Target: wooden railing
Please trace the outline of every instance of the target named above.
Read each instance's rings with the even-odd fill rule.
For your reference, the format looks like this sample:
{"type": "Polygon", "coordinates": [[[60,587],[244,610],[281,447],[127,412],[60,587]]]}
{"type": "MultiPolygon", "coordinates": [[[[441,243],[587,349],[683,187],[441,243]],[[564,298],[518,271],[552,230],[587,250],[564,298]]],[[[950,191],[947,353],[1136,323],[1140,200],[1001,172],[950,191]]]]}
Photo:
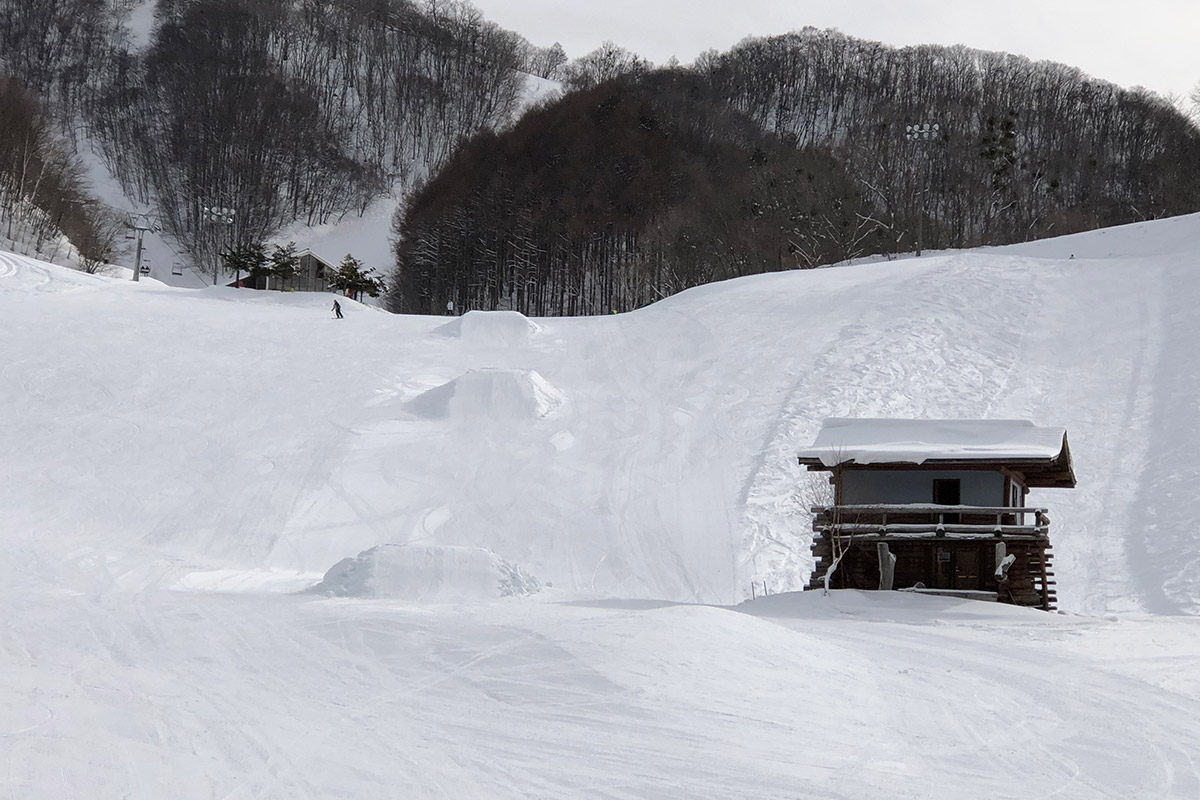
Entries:
{"type": "Polygon", "coordinates": [[[1046,536],[1049,528],[1047,509],[1039,507],[997,507],[925,504],[849,504],[845,505],[812,507],[814,531],[833,533],[837,535],[861,535],[902,539],[934,536],[961,539],[1004,537],[1036,538],[1046,536]]]}

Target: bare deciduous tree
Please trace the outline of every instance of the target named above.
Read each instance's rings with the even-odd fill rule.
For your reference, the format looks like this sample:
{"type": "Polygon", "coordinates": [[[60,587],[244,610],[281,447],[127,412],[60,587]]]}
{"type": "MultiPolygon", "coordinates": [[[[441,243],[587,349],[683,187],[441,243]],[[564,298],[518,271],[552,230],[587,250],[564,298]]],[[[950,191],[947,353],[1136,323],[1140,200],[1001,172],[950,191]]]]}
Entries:
{"type": "Polygon", "coordinates": [[[79,235],[71,239],[78,252],[81,269],[88,273],[93,274],[105,272],[116,256],[128,223],[116,210],[98,203],[86,207],[87,225],[79,235]]]}
{"type": "Polygon", "coordinates": [[[600,47],[565,65],[563,79],[567,88],[571,90],[587,89],[605,82],[623,77],[638,77],[648,72],[653,66],[649,61],[611,41],[604,41],[600,47]]]}

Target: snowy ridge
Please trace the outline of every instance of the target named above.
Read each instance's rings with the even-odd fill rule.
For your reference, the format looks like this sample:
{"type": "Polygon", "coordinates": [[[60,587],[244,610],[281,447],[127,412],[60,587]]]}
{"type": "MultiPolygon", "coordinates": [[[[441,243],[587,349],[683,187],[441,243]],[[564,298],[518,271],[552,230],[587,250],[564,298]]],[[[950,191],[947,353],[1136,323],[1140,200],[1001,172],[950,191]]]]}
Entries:
{"type": "MultiPolygon", "coordinates": [[[[55,340],[40,340],[42,383],[89,382],[131,402],[140,434],[125,447],[135,464],[155,442],[173,442],[173,464],[155,472],[158,482],[179,473],[175,499],[130,520],[93,513],[88,524],[165,546],[190,542],[185,551],[222,569],[235,552],[242,567],[325,572],[333,563],[381,544],[418,542],[485,547],[579,592],[725,602],[748,595],[751,581],[779,590],[800,587],[806,576],[808,533],[795,458],[825,417],[1024,418],[1071,429],[1081,488],[1037,497],[1056,512],[1064,606],[1090,609],[1189,606],[1200,592],[1190,559],[1166,558],[1158,583],[1135,587],[1147,574],[1143,564],[1113,569],[1133,558],[1162,559],[1171,533],[1140,537],[1136,516],[1155,526],[1161,513],[1189,513],[1177,503],[1141,510],[1136,494],[1159,491],[1169,473],[1140,475],[1156,412],[1180,420],[1146,394],[1186,380],[1187,370],[1168,368],[1153,382],[1158,348],[1189,335],[1185,310],[1163,317],[1156,309],[1169,282],[1175,303],[1197,291],[1175,265],[1187,263],[1187,251],[1140,260],[1135,273],[1123,258],[1042,260],[1000,250],[769,276],[696,289],[636,313],[612,318],[531,321],[514,312],[472,313],[451,320],[358,313],[335,328],[317,297],[207,289],[200,296],[87,276],[8,256],[4,288],[18,304],[9,316],[43,319],[57,310],[25,309],[19,294],[89,286],[107,298],[104,304],[82,303],[55,340]],[[133,322],[121,346],[85,333],[117,318],[133,322]],[[396,343],[380,350],[343,355],[359,339],[378,335],[396,343]],[[1134,297],[1135,323],[1117,328],[1106,323],[1128,310],[1134,297]],[[157,380],[144,396],[122,384],[157,380]],[[180,511],[191,524],[181,531],[167,522],[180,511]],[[235,543],[222,529],[234,519],[241,536],[235,543]],[[297,345],[307,354],[301,365],[288,355],[297,345]],[[250,357],[229,361],[248,341],[250,357]],[[1103,370],[1089,354],[1100,344],[1103,370]]],[[[42,433],[60,410],[16,390],[29,407],[28,448],[50,448],[42,433]]],[[[1195,217],[1130,228],[1132,237],[1154,227],[1177,240],[1195,217]]],[[[84,500],[104,509],[108,482],[81,486],[84,500]]],[[[124,473],[101,446],[95,466],[118,483],[124,473]]],[[[68,508],[59,508],[48,522],[69,532],[79,527],[68,508]]],[[[101,428],[125,429],[127,416],[100,409],[101,428]]],[[[1119,241],[1117,228],[1080,241],[1119,241]]],[[[15,504],[38,503],[31,485],[15,504]]]]}
{"type": "MultiPolygon", "coordinates": [[[[1040,259],[999,250],[767,276],[695,289],[636,313],[595,319],[530,321],[511,311],[451,318],[398,318],[358,309],[348,320],[331,321],[320,297],[208,289],[198,295],[84,275],[6,256],[3,289],[15,302],[10,319],[46,320],[62,311],[29,306],[27,295],[88,286],[106,301],[82,301],[51,340],[18,331],[15,352],[41,352],[40,375],[7,395],[29,409],[15,434],[29,452],[59,446],[44,436],[64,407],[22,387],[94,384],[131,405],[128,413],[85,404],[101,429],[124,430],[136,419],[139,433],[113,454],[101,440],[93,458],[103,480],[93,486],[65,468],[93,528],[189,554],[203,568],[291,569],[318,576],[338,561],[382,544],[415,542],[488,548],[573,591],[722,603],[748,596],[753,581],[777,590],[800,588],[807,575],[809,533],[796,457],[826,417],[1015,418],[1068,427],[1075,445],[1079,490],[1041,493],[1035,500],[1054,509],[1064,607],[1094,609],[1190,607],[1200,591],[1191,558],[1180,560],[1171,532],[1140,536],[1165,513],[1188,514],[1188,506],[1167,502],[1147,512],[1137,498],[1177,479],[1168,471],[1142,472],[1148,440],[1188,417],[1155,406],[1179,395],[1159,389],[1186,381],[1187,370],[1156,367],[1159,348],[1188,340],[1187,312],[1159,313],[1166,284],[1176,305],[1197,291],[1181,268],[1189,251],[1140,260],[1134,272],[1123,257],[1040,259]],[[170,458],[151,474],[168,489],[162,502],[135,515],[102,511],[133,463],[160,461],[158,443],[170,444],[170,458]],[[1146,560],[1159,560],[1158,582],[1147,584],[1146,560]],[[1107,321],[1125,316],[1134,298],[1134,323],[1115,327],[1107,321]],[[357,348],[364,337],[391,342],[384,348],[357,348]]],[[[27,473],[14,472],[14,508],[70,535],[80,527],[71,505],[43,504],[27,473]]],[[[1140,240],[1149,227],[1182,244],[1195,217],[1129,228],[1140,240]]],[[[1120,228],[1072,243],[1120,241],[1120,228]]],[[[1190,429],[1171,433],[1170,444],[1189,441],[1190,429]]],[[[32,367],[9,365],[10,382],[32,367]]],[[[73,446],[87,459],[87,436],[73,446]]]]}

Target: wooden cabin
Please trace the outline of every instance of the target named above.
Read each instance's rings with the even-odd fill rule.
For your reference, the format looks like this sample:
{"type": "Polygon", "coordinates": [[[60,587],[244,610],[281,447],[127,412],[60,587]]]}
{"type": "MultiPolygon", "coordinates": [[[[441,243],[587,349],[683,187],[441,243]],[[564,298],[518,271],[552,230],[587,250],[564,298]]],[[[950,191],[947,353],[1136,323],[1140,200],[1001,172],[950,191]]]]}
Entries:
{"type": "Polygon", "coordinates": [[[306,248],[297,254],[297,272],[282,282],[277,278],[242,276],[228,285],[242,288],[269,289],[278,291],[323,292],[332,291],[330,284],[337,270],[335,266],[306,248]]]}
{"type": "Polygon", "coordinates": [[[1051,610],[1056,607],[1048,509],[1025,504],[1031,488],[1073,488],[1077,484],[1064,428],[1040,427],[1023,420],[835,419],[827,419],[813,444],[799,455],[799,463],[812,471],[829,472],[828,501],[813,507],[813,553],[817,563],[808,588],[823,587],[828,573],[830,588],[902,590],[980,598],[1051,610]]]}

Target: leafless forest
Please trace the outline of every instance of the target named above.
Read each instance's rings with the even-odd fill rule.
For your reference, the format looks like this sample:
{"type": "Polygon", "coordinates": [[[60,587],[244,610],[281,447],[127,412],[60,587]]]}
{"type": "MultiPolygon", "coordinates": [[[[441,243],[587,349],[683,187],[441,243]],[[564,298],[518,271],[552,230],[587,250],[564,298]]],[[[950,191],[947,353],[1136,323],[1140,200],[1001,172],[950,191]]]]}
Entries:
{"type": "Polygon", "coordinates": [[[405,189],[444,162],[462,137],[510,120],[523,82],[525,62],[545,56],[516,35],[498,28],[467,3],[439,0],[158,0],[150,46],[134,47],[125,0],[57,0],[53,3],[0,0],[0,67],[51,111],[69,137],[96,147],[131,199],[154,205],[168,230],[197,261],[207,262],[231,242],[261,241],[287,222],[323,223],[360,210],[381,194],[405,189]],[[205,207],[233,207],[237,212],[229,228],[209,224],[205,207]]]}
{"type": "Polygon", "coordinates": [[[532,112],[504,134],[484,133],[460,149],[444,170],[413,197],[397,223],[397,264],[390,301],[395,310],[435,312],[451,299],[460,308],[513,308],[537,315],[590,314],[632,309],[685,288],[737,275],[807,267],[873,255],[1013,242],[1200,210],[1200,129],[1171,103],[1149,92],[1124,90],[1062,65],[958,47],[893,48],[833,32],[809,29],[777,37],[746,40],[727,53],[706,53],[691,67],[654,71],[634,55],[609,46],[565,67],[570,92],[553,107],[532,112]]]}
{"type": "Polygon", "coordinates": [[[40,253],[69,238],[84,265],[102,265],[121,233],[120,215],[90,198],[79,156],[101,158],[132,202],[151,206],[183,251],[201,265],[234,248],[263,242],[287,225],[335,222],[388,195],[405,199],[394,223],[396,264],[386,300],[393,311],[440,312],[452,300],[457,308],[511,308],[537,315],[591,314],[635,308],[691,286],[735,276],[934,248],[1006,243],[1200,210],[1200,128],[1174,105],[1151,92],[1118,88],[1067,66],[957,47],[894,48],[816,28],[744,41],[726,53],[704,53],[693,65],[658,68],[612,42],[571,61],[559,46],[537,47],[493,24],[463,0],[158,0],[149,32],[134,24],[134,0],[0,0],[0,225],[11,242],[22,236],[40,253]],[[526,111],[520,101],[529,74],[561,82],[563,94],[526,111]],[[205,210],[214,206],[236,210],[220,225],[205,210]]]}

